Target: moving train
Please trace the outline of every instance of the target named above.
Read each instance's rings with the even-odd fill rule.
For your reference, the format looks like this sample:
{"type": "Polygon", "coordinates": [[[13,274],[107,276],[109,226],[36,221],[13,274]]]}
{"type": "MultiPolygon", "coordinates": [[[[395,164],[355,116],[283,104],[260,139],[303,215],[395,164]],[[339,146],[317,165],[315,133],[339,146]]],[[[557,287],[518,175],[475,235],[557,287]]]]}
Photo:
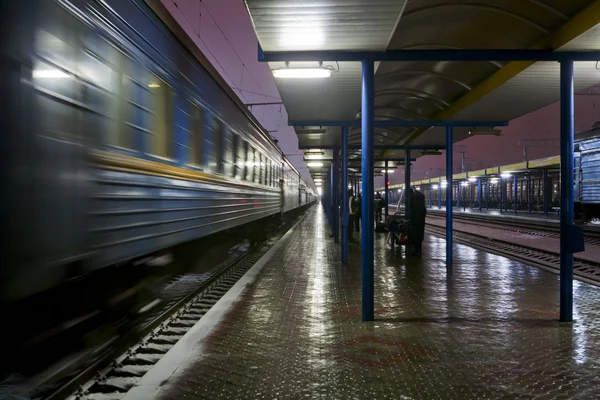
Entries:
{"type": "Polygon", "coordinates": [[[51,289],[66,281],[106,267],[123,264],[167,248],[303,207],[316,201],[317,195],[283,155],[276,143],[258,123],[158,0],[5,0],[0,3],[0,87],[4,100],[0,115],[3,126],[0,160],[2,262],[0,266],[0,305],[51,289]]]}

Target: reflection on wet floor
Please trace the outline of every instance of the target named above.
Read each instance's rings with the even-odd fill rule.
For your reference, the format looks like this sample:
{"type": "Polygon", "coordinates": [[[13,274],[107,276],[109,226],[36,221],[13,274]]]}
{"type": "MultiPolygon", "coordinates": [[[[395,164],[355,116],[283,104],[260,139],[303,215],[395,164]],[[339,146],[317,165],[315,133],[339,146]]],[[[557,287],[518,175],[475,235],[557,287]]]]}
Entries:
{"type": "Polygon", "coordinates": [[[330,239],[322,209],[316,206],[292,235],[204,344],[201,357],[183,373],[169,381],[162,391],[162,398],[320,398],[335,399],[358,398],[426,399],[537,398],[600,398],[600,315],[600,290],[582,282],[575,282],[575,324],[558,324],[558,279],[556,275],[462,245],[455,245],[455,266],[450,274],[445,270],[445,240],[427,235],[421,258],[394,254],[385,244],[385,235],[376,236],[376,322],[360,322],[361,299],[359,246],[351,246],[351,265],[341,266],[337,248],[330,239]]]}

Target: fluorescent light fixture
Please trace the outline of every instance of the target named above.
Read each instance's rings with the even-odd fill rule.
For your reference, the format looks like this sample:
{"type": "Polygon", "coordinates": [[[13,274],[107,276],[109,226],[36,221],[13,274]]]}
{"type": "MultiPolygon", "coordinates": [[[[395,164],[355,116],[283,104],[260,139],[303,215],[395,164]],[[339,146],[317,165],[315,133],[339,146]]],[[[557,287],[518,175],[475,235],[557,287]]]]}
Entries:
{"type": "Polygon", "coordinates": [[[324,152],[316,151],[310,151],[312,152],[307,152],[303,154],[306,156],[323,156],[324,154],[324,152]]]}
{"type": "Polygon", "coordinates": [[[348,189],[352,189],[352,185],[350,183],[348,186],[348,189]]]}
{"type": "Polygon", "coordinates": [[[43,70],[33,70],[33,78],[67,78],[70,76],[69,75],[63,72],[56,69],[47,69],[43,70]]]}
{"type": "Polygon", "coordinates": [[[433,186],[432,184],[432,189],[435,190],[436,190],[440,187],[436,184],[434,184],[433,186]]]}
{"type": "Polygon", "coordinates": [[[476,182],[477,180],[477,178],[475,177],[469,177],[468,180],[470,182],[476,182]]]}
{"type": "Polygon", "coordinates": [[[395,170],[391,169],[389,169],[388,168],[387,173],[390,174],[394,173],[395,170]]]}
{"type": "Polygon", "coordinates": [[[320,67],[315,68],[281,68],[272,70],[274,78],[297,78],[301,79],[312,78],[325,78],[330,77],[331,73],[331,69],[320,67]]]}
{"type": "Polygon", "coordinates": [[[319,135],[324,134],[328,131],[325,129],[296,129],[296,133],[298,134],[302,134],[319,135]]]}
{"type": "Polygon", "coordinates": [[[499,181],[499,179],[497,178],[492,178],[491,180],[490,178],[490,183],[498,183],[499,181]]]}
{"type": "Polygon", "coordinates": [[[501,178],[506,179],[511,177],[511,174],[508,172],[504,172],[500,174],[501,178]]]}
{"type": "Polygon", "coordinates": [[[322,182],[322,179],[320,178],[316,178],[312,180],[316,183],[317,182],[322,182]]]}
{"type": "Polygon", "coordinates": [[[469,131],[469,135],[475,136],[478,135],[487,135],[500,136],[502,131],[498,129],[490,128],[474,128],[470,130],[469,131]]]}
{"type": "Polygon", "coordinates": [[[447,181],[443,181],[442,180],[441,185],[442,188],[447,187],[448,184],[447,181]]]}
{"type": "Polygon", "coordinates": [[[148,85],[148,87],[153,88],[159,88],[160,86],[160,85],[156,83],[152,83],[148,85]]]}
{"type": "Polygon", "coordinates": [[[309,167],[322,167],[323,165],[323,163],[319,162],[310,162],[306,164],[309,167]]]}
{"type": "Polygon", "coordinates": [[[469,182],[468,181],[465,181],[461,182],[461,185],[464,186],[468,186],[469,184],[469,182]]]}
{"type": "Polygon", "coordinates": [[[398,193],[401,193],[403,191],[400,189],[398,189],[398,193]]]}

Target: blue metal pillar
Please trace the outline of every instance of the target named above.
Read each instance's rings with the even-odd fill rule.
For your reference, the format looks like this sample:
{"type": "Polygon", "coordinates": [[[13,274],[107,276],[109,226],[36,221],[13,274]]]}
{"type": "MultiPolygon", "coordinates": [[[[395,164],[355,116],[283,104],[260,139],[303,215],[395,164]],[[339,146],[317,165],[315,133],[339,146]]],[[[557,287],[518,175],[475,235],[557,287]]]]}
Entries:
{"type": "Polygon", "coordinates": [[[342,217],[341,258],[343,263],[347,263],[349,250],[348,248],[349,230],[349,210],[348,183],[348,128],[344,125],[341,129],[342,152],[341,159],[342,166],[341,175],[342,181],[341,185],[342,193],[341,209],[342,217]]]}
{"type": "Polygon", "coordinates": [[[528,213],[531,213],[532,209],[532,193],[531,178],[531,174],[528,174],[527,187],[527,205],[528,213]]]}
{"type": "Polygon", "coordinates": [[[334,149],[333,156],[333,161],[332,165],[333,173],[333,214],[332,218],[333,222],[333,226],[334,242],[337,243],[339,242],[340,209],[339,204],[340,197],[339,178],[339,170],[338,151],[334,149]]]}
{"type": "Polygon", "coordinates": [[[446,126],[446,179],[447,183],[446,194],[446,262],[447,266],[451,266],[453,257],[452,252],[453,241],[452,238],[453,231],[452,214],[452,199],[453,195],[452,184],[453,154],[453,128],[450,126],[446,126]]]}
{"type": "Polygon", "coordinates": [[[499,179],[499,201],[500,211],[501,215],[503,213],[504,201],[503,181],[502,177],[501,176],[499,179]]]}
{"type": "MultiPolygon", "coordinates": [[[[543,173],[543,209],[544,217],[547,218],[548,216],[548,189],[549,181],[548,170],[544,170],[543,173]]],[[[562,198],[562,193],[561,196],[562,198]]]]}
{"type": "Polygon", "coordinates": [[[374,200],[373,196],[374,188],[373,180],[374,174],[374,63],[370,61],[362,61],[362,104],[361,121],[362,153],[361,157],[362,165],[362,250],[362,321],[374,321],[374,200]]]}
{"type": "Polygon", "coordinates": [[[404,187],[405,193],[404,191],[405,197],[405,216],[409,216],[411,209],[411,198],[409,194],[410,185],[411,181],[411,166],[410,153],[410,149],[405,149],[405,178],[404,187]]]}
{"type": "Polygon", "coordinates": [[[517,202],[517,198],[518,194],[517,187],[518,182],[517,181],[517,175],[515,174],[513,178],[513,203],[514,215],[517,215],[517,206],[518,206],[517,202]]]}
{"type": "Polygon", "coordinates": [[[388,162],[386,159],[385,164],[385,174],[384,172],[385,184],[384,207],[385,217],[384,221],[387,221],[387,218],[389,214],[389,197],[388,199],[389,186],[388,179],[389,181],[388,166],[388,162]]]}
{"type": "Polygon", "coordinates": [[[331,228],[333,228],[332,221],[332,209],[333,205],[332,196],[333,191],[332,188],[333,184],[332,173],[332,168],[330,165],[329,172],[329,178],[327,182],[327,196],[326,194],[327,200],[327,217],[331,228]]]}
{"type": "Polygon", "coordinates": [[[482,212],[482,197],[483,199],[482,192],[482,187],[481,178],[479,178],[477,179],[478,191],[478,207],[480,212],[482,212]]]}
{"type": "Polygon", "coordinates": [[[560,62],[560,111],[561,123],[560,142],[561,170],[560,233],[560,322],[573,322],[573,253],[570,248],[568,235],[569,227],[574,224],[574,111],[573,62],[569,60],[560,62]]]}
{"type": "Polygon", "coordinates": [[[429,188],[429,208],[432,208],[432,194],[433,188],[432,190],[432,186],[430,183],[429,188]]]}

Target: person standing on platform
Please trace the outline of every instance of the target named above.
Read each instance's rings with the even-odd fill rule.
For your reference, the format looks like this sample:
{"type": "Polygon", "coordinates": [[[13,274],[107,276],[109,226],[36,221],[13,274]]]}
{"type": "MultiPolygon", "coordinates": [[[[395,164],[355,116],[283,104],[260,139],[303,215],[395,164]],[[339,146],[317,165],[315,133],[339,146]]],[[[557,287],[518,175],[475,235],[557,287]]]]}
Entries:
{"type": "Polygon", "coordinates": [[[360,231],[360,228],[362,216],[362,208],[361,210],[362,203],[361,194],[359,193],[356,198],[356,210],[355,227],[355,231],[358,232],[360,231]]]}
{"type": "Polygon", "coordinates": [[[353,240],[353,232],[357,223],[357,200],[353,193],[352,189],[348,189],[348,194],[349,204],[348,208],[349,212],[348,227],[348,234],[349,240],[353,240]]]}
{"type": "Polygon", "coordinates": [[[379,192],[377,192],[375,196],[374,206],[375,212],[375,222],[381,222],[382,217],[383,201],[381,196],[379,192]]]}

